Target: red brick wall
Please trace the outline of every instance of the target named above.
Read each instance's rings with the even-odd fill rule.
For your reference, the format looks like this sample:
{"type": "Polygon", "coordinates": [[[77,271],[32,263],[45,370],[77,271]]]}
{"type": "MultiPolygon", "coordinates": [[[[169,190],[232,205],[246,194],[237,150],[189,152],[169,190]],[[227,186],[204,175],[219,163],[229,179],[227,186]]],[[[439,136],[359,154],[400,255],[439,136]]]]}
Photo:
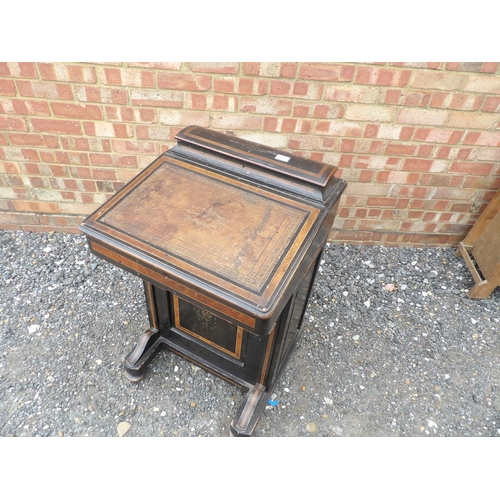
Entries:
{"type": "Polygon", "coordinates": [[[230,132],[236,135],[339,166],[339,176],[348,181],[331,238],[337,241],[409,245],[426,244],[453,245],[462,239],[495,192],[500,188],[500,63],[35,63],[8,63],[0,63],[0,228],[47,231],[52,230],[75,231],[79,222],[161,153],[175,144],[174,135],[190,123],[230,132]]]}

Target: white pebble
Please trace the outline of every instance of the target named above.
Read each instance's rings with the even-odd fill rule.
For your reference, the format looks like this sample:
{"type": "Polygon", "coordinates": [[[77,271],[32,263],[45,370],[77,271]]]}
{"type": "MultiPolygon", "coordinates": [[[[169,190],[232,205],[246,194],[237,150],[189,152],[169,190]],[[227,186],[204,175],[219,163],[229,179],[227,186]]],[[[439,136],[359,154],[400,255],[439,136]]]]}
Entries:
{"type": "Polygon", "coordinates": [[[131,427],[131,424],[128,422],[124,421],[119,423],[117,427],[117,432],[119,436],[119,437],[123,437],[128,431],[131,427]]]}
{"type": "Polygon", "coordinates": [[[430,420],[428,420],[428,426],[431,428],[438,428],[438,426],[434,421],[430,420]]]}

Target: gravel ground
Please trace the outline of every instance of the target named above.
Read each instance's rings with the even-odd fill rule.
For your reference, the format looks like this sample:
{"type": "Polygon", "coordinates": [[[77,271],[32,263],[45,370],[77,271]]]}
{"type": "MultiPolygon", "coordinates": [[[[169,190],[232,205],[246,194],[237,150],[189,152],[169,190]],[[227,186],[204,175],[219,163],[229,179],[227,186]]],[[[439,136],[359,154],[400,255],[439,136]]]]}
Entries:
{"type": "MultiPolygon", "coordinates": [[[[332,244],[327,247],[307,312],[302,338],[280,380],[276,392],[277,405],[266,408],[254,436],[387,436],[500,436],[500,288],[485,300],[470,300],[466,294],[474,282],[464,262],[455,256],[455,249],[366,247],[332,244]]],[[[154,359],[144,380],[134,385],[122,375],[122,362],[148,324],[141,280],[91,255],[83,235],[0,231],[0,436],[116,436],[125,432],[125,436],[228,436],[229,425],[244,397],[242,391],[164,350],[154,359]]]]}

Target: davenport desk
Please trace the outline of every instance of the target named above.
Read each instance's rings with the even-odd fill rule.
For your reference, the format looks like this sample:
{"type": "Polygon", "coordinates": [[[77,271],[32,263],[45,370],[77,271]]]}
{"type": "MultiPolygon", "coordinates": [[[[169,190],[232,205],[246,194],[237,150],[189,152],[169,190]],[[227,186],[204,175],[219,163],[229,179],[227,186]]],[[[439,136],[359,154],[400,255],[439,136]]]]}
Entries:
{"type": "Polygon", "coordinates": [[[230,427],[231,434],[237,436],[251,435],[299,336],[300,328],[323,248],[335,216],[340,196],[347,184],[335,177],[336,167],[300,157],[262,145],[200,127],[189,126],[176,135],[177,145],[160,156],[83,222],[79,229],[88,237],[91,252],[143,279],[150,325],[124,360],[124,373],[131,381],[138,381],[144,376],[147,366],[161,349],[165,348],[246,391],[247,396],[230,427]]]}

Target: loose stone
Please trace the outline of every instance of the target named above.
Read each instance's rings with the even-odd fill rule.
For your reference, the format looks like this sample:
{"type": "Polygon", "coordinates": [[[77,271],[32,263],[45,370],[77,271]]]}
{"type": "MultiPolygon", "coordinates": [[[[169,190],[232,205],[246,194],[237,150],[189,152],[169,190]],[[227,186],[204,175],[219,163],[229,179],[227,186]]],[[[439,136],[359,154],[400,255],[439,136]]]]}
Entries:
{"type": "Polygon", "coordinates": [[[125,421],[119,423],[117,427],[117,432],[119,437],[123,437],[130,429],[131,428],[131,424],[129,422],[125,421]]]}
{"type": "Polygon", "coordinates": [[[313,434],[317,432],[317,424],[313,422],[310,422],[306,424],[306,429],[309,433],[313,434]]]}

